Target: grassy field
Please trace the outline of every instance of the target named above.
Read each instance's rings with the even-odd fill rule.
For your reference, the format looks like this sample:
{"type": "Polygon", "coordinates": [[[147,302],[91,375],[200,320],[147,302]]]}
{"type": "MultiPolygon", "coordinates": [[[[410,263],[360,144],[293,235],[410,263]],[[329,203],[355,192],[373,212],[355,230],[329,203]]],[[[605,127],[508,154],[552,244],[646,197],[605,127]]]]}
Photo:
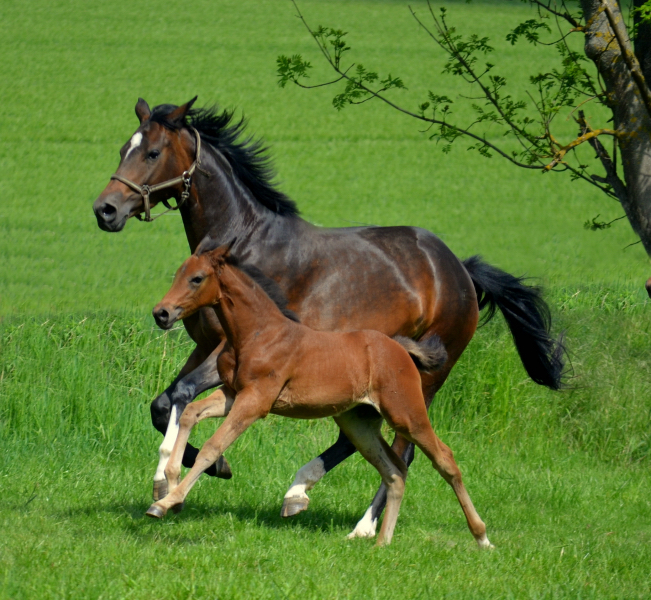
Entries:
{"type": "MultiPolygon", "coordinates": [[[[624,220],[601,234],[583,230],[582,223],[598,214],[607,221],[622,210],[590,188],[556,176],[525,173],[457,148],[447,157],[409,121],[372,103],[338,113],[330,107],[331,91],[280,90],[275,83],[275,56],[300,52],[316,65],[319,57],[287,2],[230,1],[95,3],[32,0],[0,4],[0,95],[4,108],[0,121],[0,472],[4,493],[0,501],[0,598],[389,598],[399,594],[409,598],[647,598],[651,593],[647,567],[651,558],[651,405],[649,304],[641,284],[650,273],[647,259],[624,220]],[[454,451],[496,551],[477,553],[452,493],[421,456],[413,465],[393,545],[377,550],[366,540],[344,540],[377,488],[377,474],[357,456],[336,469],[311,494],[311,509],[291,522],[279,518],[281,499],[297,468],[329,445],[337,436],[333,423],[268,419],[255,425],[227,452],[235,473],[231,481],[200,480],[182,514],[154,523],[145,518],[160,439],[149,424],[149,403],[173,377],[192,347],[183,331],[159,332],[148,315],[188,250],[180,220],[172,215],[149,225],[132,221],[120,235],[98,230],[90,206],[118,165],[118,150],[138,125],[132,110],[139,95],[153,104],[185,102],[197,93],[200,103],[236,107],[250,118],[250,131],[271,143],[282,189],[295,199],[307,220],[332,227],[361,223],[421,225],[439,234],[460,257],[478,253],[501,268],[537,277],[546,287],[557,330],[566,329],[573,367],[572,390],[552,394],[527,380],[501,318],[479,331],[429,413],[437,430],[454,451]]],[[[465,93],[440,74],[442,62],[419,32],[403,1],[300,2],[311,23],[346,28],[358,63],[403,77],[409,89],[401,94],[402,103],[414,107],[427,89],[450,94],[465,93]]],[[[512,78],[513,94],[524,94],[519,84],[545,63],[545,52],[503,43],[508,28],[533,15],[520,2],[447,2],[451,17],[491,36],[499,50],[498,68],[512,78]]],[[[204,439],[216,425],[203,422],[194,441],[204,439]]],[[[568,137],[574,130],[569,122],[560,128],[568,137]]]]}

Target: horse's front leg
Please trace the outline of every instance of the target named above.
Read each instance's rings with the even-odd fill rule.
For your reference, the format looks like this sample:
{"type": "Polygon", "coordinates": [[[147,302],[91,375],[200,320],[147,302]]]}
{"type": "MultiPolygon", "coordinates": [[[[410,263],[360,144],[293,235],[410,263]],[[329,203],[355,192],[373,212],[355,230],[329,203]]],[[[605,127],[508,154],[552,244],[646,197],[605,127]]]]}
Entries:
{"type": "MultiPolygon", "coordinates": [[[[153,496],[155,501],[162,498],[167,494],[167,484],[165,476],[165,469],[178,434],[180,417],[185,407],[199,394],[220,384],[221,382],[217,368],[217,358],[223,346],[222,343],[206,357],[199,347],[194,350],[180,374],[165,392],[158,397],[151,405],[152,422],[156,428],[164,434],[164,439],[159,448],[159,462],[154,478],[153,496]]],[[[221,477],[227,479],[233,475],[225,458],[221,459],[220,464],[212,466],[207,471],[209,475],[221,477]]],[[[198,452],[199,451],[188,443],[182,460],[185,466],[191,467],[198,452]]]]}
{"type": "Polygon", "coordinates": [[[267,415],[274,399],[266,403],[263,396],[254,391],[248,391],[244,389],[236,398],[226,418],[217,431],[202,447],[192,468],[178,486],[164,498],[151,505],[146,515],[161,519],[169,509],[183,504],[187,495],[201,474],[211,465],[220,458],[225,450],[252,424],[259,419],[267,415]]]}

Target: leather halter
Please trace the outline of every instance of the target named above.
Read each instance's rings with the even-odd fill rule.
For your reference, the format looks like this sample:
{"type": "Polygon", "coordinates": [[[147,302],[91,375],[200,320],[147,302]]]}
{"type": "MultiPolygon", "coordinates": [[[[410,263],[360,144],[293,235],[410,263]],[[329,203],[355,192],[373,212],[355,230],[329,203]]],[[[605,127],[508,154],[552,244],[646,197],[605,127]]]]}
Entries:
{"type": "Polygon", "coordinates": [[[194,132],[196,139],[196,157],[190,168],[177,177],[154,185],[149,185],[145,184],[139,185],[132,181],[116,173],[111,176],[110,180],[117,180],[123,183],[142,196],[145,216],[143,218],[139,212],[134,216],[139,220],[143,220],[146,222],[151,222],[157,218],[173,210],[178,210],[183,203],[187,200],[190,194],[191,182],[191,178],[196,168],[203,173],[204,172],[201,168],[201,138],[199,132],[193,127],[189,128],[194,132]],[[150,194],[160,190],[175,186],[182,182],[184,186],[181,197],[176,206],[171,206],[166,199],[161,201],[167,208],[167,210],[152,217],[151,215],[149,198],[150,194]]]}

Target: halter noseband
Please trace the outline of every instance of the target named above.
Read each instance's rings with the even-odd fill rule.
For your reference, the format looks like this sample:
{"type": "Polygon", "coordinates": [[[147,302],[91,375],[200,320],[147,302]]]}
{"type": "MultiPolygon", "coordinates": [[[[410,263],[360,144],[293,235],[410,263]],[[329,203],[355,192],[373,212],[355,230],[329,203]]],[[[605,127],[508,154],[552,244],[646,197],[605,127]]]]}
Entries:
{"type": "Polygon", "coordinates": [[[124,177],[116,173],[111,176],[110,180],[117,180],[123,183],[141,195],[143,199],[145,217],[143,218],[140,213],[135,215],[138,220],[143,220],[146,222],[151,222],[166,213],[174,210],[178,210],[183,203],[187,200],[190,194],[191,182],[191,178],[195,170],[199,168],[199,171],[204,172],[201,168],[201,140],[199,132],[193,127],[189,128],[194,132],[196,139],[196,157],[190,168],[177,177],[151,186],[146,184],[139,185],[124,177]],[[174,186],[182,182],[184,186],[181,197],[176,206],[171,206],[166,199],[161,201],[167,208],[167,210],[151,218],[149,197],[151,193],[174,186]]]}

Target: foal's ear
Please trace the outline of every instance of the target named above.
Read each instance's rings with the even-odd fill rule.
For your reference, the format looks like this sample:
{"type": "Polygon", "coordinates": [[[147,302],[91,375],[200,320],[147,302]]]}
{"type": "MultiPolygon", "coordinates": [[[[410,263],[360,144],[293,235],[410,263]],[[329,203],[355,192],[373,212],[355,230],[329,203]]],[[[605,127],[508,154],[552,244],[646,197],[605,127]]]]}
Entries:
{"type": "Polygon", "coordinates": [[[135,111],[138,118],[141,124],[146,120],[149,119],[151,113],[150,108],[147,102],[143,99],[139,98],[137,103],[135,107],[135,111]]]}
{"type": "Polygon", "coordinates": [[[210,260],[215,264],[224,264],[230,256],[231,250],[237,239],[238,238],[233,238],[229,243],[217,246],[215,240],[210,241],[215,245],[208,246],[202,251],[205,253],[210,252],[210,260]]]}
{"type": "Polygon", "coordinates": [[[207,234],[200,243],[197,247],[194,253],[195,255],[200,256],[208,252],[211,252],[219,247],[218,241],[212,238],[207,234]]]}
{"type": "Polygon", "coordinates": [[[230,253],[237,240],[237,237],[234,237],[229,243],[224,246],[225,248],[223,255],[224,258],[230,256],[230,253]]]}
{"type": "Polygon", "coordinates": [[[185,104],[177,108],[169,114],[166,118],[169,122],[176,125],[180,125],[183,121],[192,107],[198,96],[196,96],[185,104]]]}

